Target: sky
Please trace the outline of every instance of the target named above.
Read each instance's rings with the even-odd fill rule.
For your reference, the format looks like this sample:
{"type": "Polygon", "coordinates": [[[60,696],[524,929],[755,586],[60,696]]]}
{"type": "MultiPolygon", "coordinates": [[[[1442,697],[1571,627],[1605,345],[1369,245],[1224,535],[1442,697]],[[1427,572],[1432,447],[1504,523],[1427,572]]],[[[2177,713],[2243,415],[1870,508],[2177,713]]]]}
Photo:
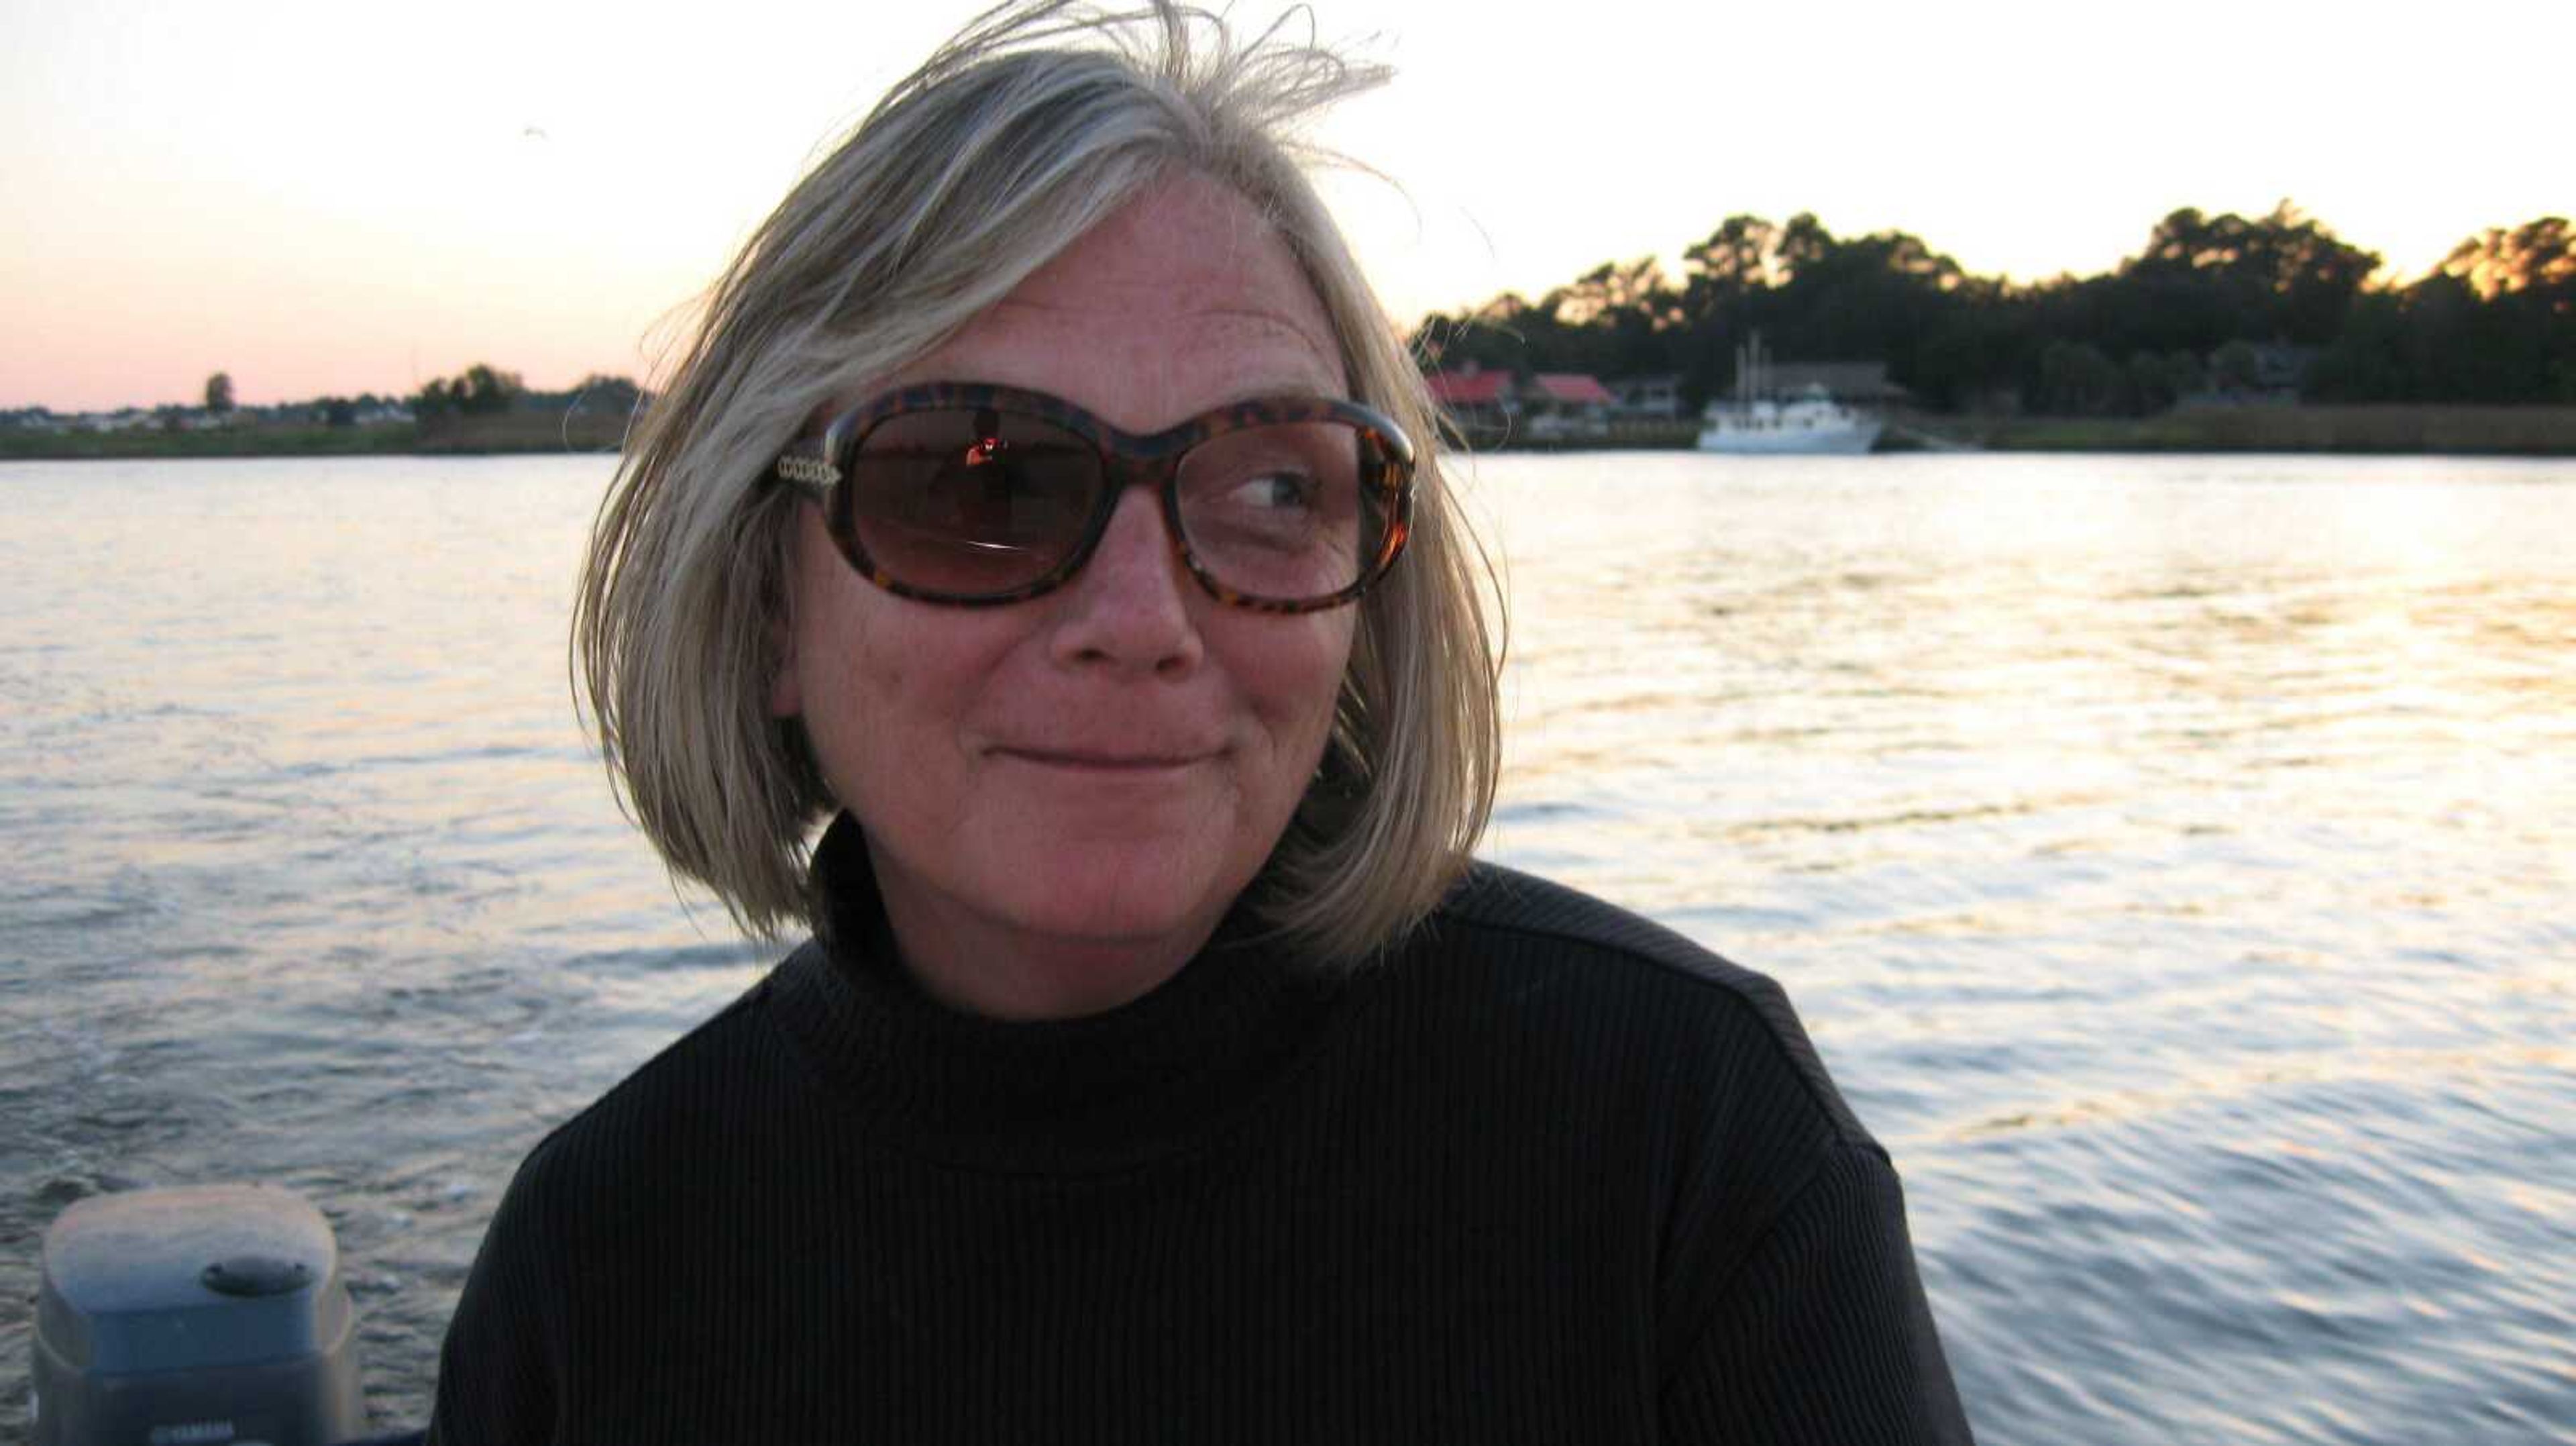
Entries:
{"type": "MultiPolygon", "coordinates": [[[[245,403],[402,391],[484,360],[552,388],[597,371],[647,377],[684,329],[692,301],[798,175],[975,7],[937,3],[572,3],[0,0],[0,408],[89,409],[197,400],[220,369],[245,403]]],[[[1906,229],[1976,272],[2027,280],[2112,269],[2175,207],[2262,214],[2285,197],[2410,280],[2475,231],[2576,211],[2563,70],[2576,45],[2576,3],[2512,0],[2444,10],[2262,0],[2115,7],[1997,0],[1907,3],[1504,5],[1491,0],[1315,0],[1317,32],[1397,68],[1391,87],[1345,105],[1316,137],[1381,174],[1334,176],[1325,190],[1398,319],[1561,285],[1604,260],[1679,254],[1729,215],[1814,213],[1837,235],[1906,229]]],[[[1267,20],[1278,7],[1242,3],[1238,20],[1267,20]]]]}

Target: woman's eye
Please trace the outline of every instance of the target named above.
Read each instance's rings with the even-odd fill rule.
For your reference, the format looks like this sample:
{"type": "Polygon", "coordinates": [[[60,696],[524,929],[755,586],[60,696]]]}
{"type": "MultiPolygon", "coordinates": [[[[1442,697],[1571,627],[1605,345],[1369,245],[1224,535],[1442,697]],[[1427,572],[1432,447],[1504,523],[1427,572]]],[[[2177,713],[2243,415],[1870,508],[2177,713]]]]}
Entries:
{"type": "Polygon", "coordinates": [[[1311,507],[1315,489],[1311,479],[1300,474],[1285,472],[1271,472],[1252,477],[1236,485],[1231,496],[1237,505],[1259,510],[1303,509],[1311,507]]]}

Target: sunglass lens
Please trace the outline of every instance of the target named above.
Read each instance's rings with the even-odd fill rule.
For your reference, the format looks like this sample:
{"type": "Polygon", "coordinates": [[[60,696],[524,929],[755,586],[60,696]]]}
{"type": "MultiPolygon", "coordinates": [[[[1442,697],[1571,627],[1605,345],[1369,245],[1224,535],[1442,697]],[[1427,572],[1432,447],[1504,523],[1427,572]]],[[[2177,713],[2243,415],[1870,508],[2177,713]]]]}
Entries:
{"type": "Polygon", "coordinates": [[[867,554],[888,577],[914,590],[964,599],[1003,595],[1043,579],[1076,551],[1093,516],[1103,479],[1097,454],[1086,441],[1049,423],[992,409],[958,408],[900,414],[867,433],[853,458],[848,480],[848,525],[867,554]]]}
{"type": "Polygon", "coordinates": [[[1379,459],[1359,430],[1336,422],[1258,425],[1217,435],[1193,450],[1183,464],[1180,481],[1181,520],[1192,555],[1211,578],[1251,598],[1284,603],[1309,602],[1339,594],[1357,583],[1384,541],[1386,520],[1375,492],[1362,484],[1379,459]]]}

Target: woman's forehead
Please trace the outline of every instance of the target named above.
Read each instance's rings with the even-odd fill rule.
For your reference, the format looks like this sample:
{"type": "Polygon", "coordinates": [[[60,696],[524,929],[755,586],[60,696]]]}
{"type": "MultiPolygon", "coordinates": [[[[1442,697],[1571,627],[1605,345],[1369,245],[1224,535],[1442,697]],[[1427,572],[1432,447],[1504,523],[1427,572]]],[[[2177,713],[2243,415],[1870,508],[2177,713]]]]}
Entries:
{"type": "Polygon", "coordinates": [[[1123,427],[1148,431],[1217,404],[1263,394],[1339,394],[1347,389],[1340,349],[1324,307],[1276,229],[1229,187],[1191,177],[1150,190],[1078,240],[947,342],[885,380],[885,387],[934,380],[995,383],[1057,393],[1123,427]]]}
{"type": "Polygon", "coordinates": [[[1332,334],[1320,301],[1275,224],[1232,188],[1195,175],[1166,181],[1136,197],[1027,277],[1003,304],[1078,309],[1108,307],[1179,312],[1237,309],[1269,312],[1307,332],[1313,344],[1332,350],[1332,334]]]}

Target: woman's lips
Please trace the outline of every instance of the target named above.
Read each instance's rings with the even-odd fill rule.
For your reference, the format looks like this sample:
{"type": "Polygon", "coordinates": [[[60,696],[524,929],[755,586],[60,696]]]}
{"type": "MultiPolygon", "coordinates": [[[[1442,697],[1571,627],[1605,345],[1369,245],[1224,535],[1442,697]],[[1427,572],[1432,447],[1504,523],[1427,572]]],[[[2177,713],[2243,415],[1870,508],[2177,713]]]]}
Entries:
{"type": "Polygon", "coordinates": [[[1140,752],[1121,750],[1093,750],[1005,746],[994,750],[1002,757],[1047,767],[1108,774],[1146,774],[1183,769],[1214,758],[1216,750],[1187,750],[1140,752]]]}

